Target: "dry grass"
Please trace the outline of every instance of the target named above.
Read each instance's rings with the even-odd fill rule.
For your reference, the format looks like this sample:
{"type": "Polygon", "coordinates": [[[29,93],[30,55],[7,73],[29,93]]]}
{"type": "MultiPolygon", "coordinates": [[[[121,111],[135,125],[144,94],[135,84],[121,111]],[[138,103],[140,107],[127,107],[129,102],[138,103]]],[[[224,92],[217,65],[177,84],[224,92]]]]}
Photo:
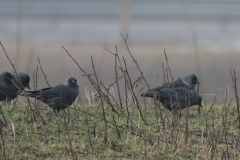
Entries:
{"type": "MultiPolygon", "coordinates": [[[[78,73],[83,74],[92,86],[90,90],[86,88],[88,102],[84,97],[62,113],[62,117],[56,117],[50,108],[40,103],[31,102],[15,104],[2,105],[2,111],[0,115],[1,159],[112,159],[193,159],[238,159],[240,155],[239,149],[240,127],[240,108],[239,103],[235,104],[229,98],[229,89],[224,90],[221,98],[216,106],[215,100],[211,105],[206,105],[206,98],[204,98],[204,107],[200,113],[197,107],[188,108],[181,111],[171,112],[163,108],[158,102],[138,97],[138,93],[143,90],[148,86],[146,77],[140,67],[139,62],[135,59],[128,46],[127,39],[123,37],[127,51],[130,56],[130,63],[125,57],[121,57],[116,46],[115,52],[105,49],[112,54],[115,59],[113,70],[115,70],[114,79],[112,83],[108,86],[98,77],[99,73],[95,63],[95,59],[91,56],[91,70],[84,71],[80,66],[76,55],[72,55],[63,47],[72,63],[76,63],[79,69],[78,73]],[[138,70],[138,74],[137,78],[133,78],[129,65],[133,61],[138,70]],[[140,103],[141,99],[144,103],[140,103]]],[[[165,82],[171,82],[173,79],[166,54],[167,67],[162,68],[165,82]]],[[[234,70],[233,82],[237,101],[238,101],[237,90],[237,81],[234,70]]],[[[38,80],[35,75],[34,83],[36,89],[38,80]]],[[[157,87],[158,80],[155,84],[157,87]]]]}
{"type": "Polygon", "coordinates": [[[3,140],[5,145],[1,145],[1,151],[5,150],[6,159],[77,159],[75,157],[89,159],[114,159],[118,158],[135,159],[158,159],[168,158],[179,159],[184,159],[188,158],[193,159],[216,159],[224,158],[237,159],[239,155],[239,131],[236,120],[237,118],[235,105],[230,105],[226,107],[223,105],[217,105],[212,108],[209,106],[204,106],[199,116],[197,107],[190,108],[188,115],[184,117],[186,110],[181,111],[182,116],[178,117],[174,114],[164,109],[161,109],[162,120],[160,117],[158,123],[156,120],[155,105],[146,105],[146,112],[141,104],[141,108],[149,125],[145,125],[141,119],[137,107],[131,104],[128,108],[131,114],[131,118],[127,119],[126,105],[122,109],[126,111],[119,115],[111,111],[109,106],[105,105],[105,112],[107,123],[107,143],[104,145],[104,139],[105,125],[101,108],[97,105],[80,105],[76,104],[69,109],[66,109],[66,113],[62,112],[62,117],[56,117],[50,108],[42,105],[38,108],[40,112],[47,124],[44,126],[39,116],[35,124],[30,109],[24,105],[17,105],[11,115],[10,114],[13,109],[13,105],[3,105],[2,109],[8,124],[2,128],[3,140]],[[117,126],[117,128],[112,117],[114,115],[117,126]],[[202,136],[200,131],[206,131],[202,136]],[[186,123],[186,117],[188,117],[188,123],[186,123]],[[187,133],[185,127],[188,126],[187,133]]]}

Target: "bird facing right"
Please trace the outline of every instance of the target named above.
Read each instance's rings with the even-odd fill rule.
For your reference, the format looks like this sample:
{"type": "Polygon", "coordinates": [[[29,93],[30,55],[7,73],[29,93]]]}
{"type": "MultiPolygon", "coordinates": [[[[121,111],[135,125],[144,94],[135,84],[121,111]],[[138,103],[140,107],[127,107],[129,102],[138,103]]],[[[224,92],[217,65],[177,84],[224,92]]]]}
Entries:
{"type": "Polygon", "coordinates": [[[27,73],[22,72],[18,72],[16,76],[16,74],[12,74],[8,72],[4,72],[0,73],[0,101],[11,101],[11,100],[16,98],[25,87],[26,87],[30,89],[29,81],[30,83],[30,78],[27,73]]]}
{"type": "Polygon", "coordinates": [[[12,84],[12,74],[8,72],[4,72],[0,73],[0,101],[4,101],[8,98],[8,94],[10,87],[12,84]]]}
{"type": "Polygon", "coordinates": [[[56,110],[59,112],[62,109],[64,109],[70,106],[75,100],[79,94],[79,86],[76,78],[72,77],[73,78],[70,78],[64,83],[56,86],[52,88],[47,88],[41,89],[37,91],[27,91],[27,96],[38,99],[39,100],[47,104],[48,104],[48,106],[52,108],[56,115],[57,115],[56,110]]]}
{"type": "Polygon", "coordinates": [[[186,88],[162,88],[161,90],[155,91],[149,91],[145,93],[142,93],[141,96],[146,97],[156,98],[156,100],[159,100],[165,108],[171,111],[177,109],[183,109],[187,107],[190,107],[194,105],[199,105],[201,108],[202,106],[201,102],[202,100],[201,94],[200,96],[199,93],[194,90],[190,90],[186,88]]]}
{"type": "MultiPolygon", "coordinates": [[[[166,83],[162,85],[161,86],[156,88],[156,91],[159,91],[164,88],[186,88],[192,90],[194,90],[196,85],[199,84],[201,84],[198,80],[197,76],[193,74],[188,74],[186,75],[181,79],[176,80],[173,82],[166,83]]],[[[151,91],[155,90],[155,88],[153,89],[151,89],[151,91]]]]}

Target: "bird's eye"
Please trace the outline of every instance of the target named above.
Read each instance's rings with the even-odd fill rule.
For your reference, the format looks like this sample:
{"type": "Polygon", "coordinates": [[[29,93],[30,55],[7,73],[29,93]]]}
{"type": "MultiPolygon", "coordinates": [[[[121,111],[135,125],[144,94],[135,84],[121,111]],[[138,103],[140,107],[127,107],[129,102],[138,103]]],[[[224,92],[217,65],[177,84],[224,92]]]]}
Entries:
{"type": "Polygon", "coordinates": [[[192,79],[192,81],[197,81],[197,77],[193,76],[192,79]]]}

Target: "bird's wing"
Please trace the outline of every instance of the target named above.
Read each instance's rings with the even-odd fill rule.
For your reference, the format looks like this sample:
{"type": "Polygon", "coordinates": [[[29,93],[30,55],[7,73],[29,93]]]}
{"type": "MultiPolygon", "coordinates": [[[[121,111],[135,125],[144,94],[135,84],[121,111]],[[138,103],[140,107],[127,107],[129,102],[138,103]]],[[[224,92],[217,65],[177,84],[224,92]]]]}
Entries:
{"type": "Polygon", "coordinates": [[[172,87],[176,88],[180,87],[185,88],[186,87],[186,83],[185,85],[183,81],[182,80],[182,79],[178,80],[176,80],[172,83],[173,82],[166,83],[162,85],[161,86],[156,88],[156,90],[155,88],[151,89],[150,90],[150,91],[154,91],[154,90],[158,91],[158,92],[162,90],[160,89],[168,88],[166,89],[170,88],[174,88],[172,87]]]}
{"type": "Polygon", "coordinates": [[[35,93],[42,92],[42,91],[52,89],[52,87],[48,88],[44,88],[39,90],[33,91],[25,91],[28,93],[33,93],[31,94],[35,93]]]}
{"type": "Polygon", "coordinates": [[[157,91],[157,96],[159,96],[166,99],[172,99],[172,101],[176,101],[179,100],[181,102],[187,102],[185,101],[190,99],[188,98],[192,98],[192,93],[190,92],[191,91],[185,88],[174,88],[176,89],[171,88],[167,89],[169,88],[164,88],[162,89],[158,92],[157,91]]]}
{"type": "Polygon", "coordinates": [[[152,98],[156,96],[161,98],[170,99],[170,97],[172,97],[176,95],[175,93],[177,92],[172,88],[167,89],[169,88],[161,88],[163,89],[158,88],[158,89],[155,90],[155,89],[150,90],[145,93],[142,93],[141,96],[146,97],[152,97],[152,98]]]}
{"type": "Polygon", "coordinates": [[[185,103],[187,101],[192,100],[193,96],[191,91],[189,89],[183,88],[175,88],[175,90],[178,96],[180,102],[184,102],[185,103]]]}
{"type": "Polygon", "coordinates": [[[158,96],[162,98],[168,99],[172,98],[172,100],[177,99],[175,98],[176,96],[176,91],[174,89],[170,88],[164,88],[160,89],[157,93],[157,97],[158,96]]]}
{"type": "Polygon", "coordinates": [[[53,98],[60,97],[64,96],[69,92],[68,87],[62,84],[61,84],[57,86],[52,88],[45,88],[38,91],[28,91],[29,95],[28,93],[28,96],[35,97],[42,96],[40,97],[49,98],[53,98]]]}

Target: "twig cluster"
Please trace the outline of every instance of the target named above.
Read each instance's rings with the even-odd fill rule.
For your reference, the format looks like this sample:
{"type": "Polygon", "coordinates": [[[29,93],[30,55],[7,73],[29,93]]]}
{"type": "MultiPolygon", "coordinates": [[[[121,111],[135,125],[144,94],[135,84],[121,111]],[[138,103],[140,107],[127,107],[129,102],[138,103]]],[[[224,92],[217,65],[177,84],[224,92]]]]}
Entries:
{"type": "MultiPolygon", "coordinates": [[[[215,159],[215,155],[221,155],[221,158],[229,159],[234,158],[238,159],[240,156],[240,142],[239,133],[237,134],[229,131],[229,127],[234,127],[240,131],[240,112],[239,99],[237,89],[237,80],[235,70],[231,71],[236,100],[236,108],[232,108],[232,101],[228,97],[228,87],[224,92],[224,102],[221,106],[222,112],[218,115],[221,120],[220,123],[216,121],[213,113],[217,98],[215,97],[210,107],[204,107],[201,113],[197,115],[192,115],[189,108],[190,100],[185,98],[187,106],[185,110],[178,110],[173,113],[166,110],[155,97],[150,105],[144,97],[144,103],[139,102],[138,95],[145,87],[150,90],[150,88],[137,61],[131,52],[127,42],[127,36],[125,38],[121,35],[130,56],[140,74],[138,78],[133,80],[128,69],[127,58],[119,56],[117,45],[114,52],[104,48],[115,57],[115,67],[114,65],[115,76],[114,81],[107,86],[99,78],[96,71],[93,56],[91,56],[92,69],[92,73],[86,73],[78,63],[66,49],[62,47],[73,61],[75,62],[83,76],[87,78],[92,86],[88,89],[86,88],[86,94],[89,103],[82,103],[80,108],[78,104],[80,99],[70,107],[63,111],[63,117],[59,118],[59,122],[55,121],[57,125],[58,132],[62,134],[62,140],[66,146],[64,153],[75,159],[79,158],[74,145],[74,139],[71,130],[72,124],[77,121],[86,126],[87,137],[86,142],[90,147],[86,154],[82,154],[85,156],[91,153],[95,153],[98,146],[94,145],[100,133],[97,131],[101,129],[103,147],[111,145],[111,149],[115,149],[119,145],[117,141],[127,137],[124,141],[127,143],[139,143],[143,149],[143,155],[145,159],[159,159],[170,155],[169,159],[177,155],[184,156],[189,154],[191,146],[193,146],[193,136],[199,136],[199,142],[202,148],[198,152],[199,157],[206,155],[203,159],[215,159]],[[190,125],[192,116],[196,116],[203,117],[204,129],[200,128],[195,128],[190,125]],[[229,115],[237,109],[237,119],[234,121],[238,123],[237,128],[234,123],[230,122],[229,115]],[[96,106],[91,99],[92,95],[99,98],[96,106]],[[94,108],[98,108],[99,114],[90,111],[94,108]],[[118,120],[123,117],[127,118],[122,124],[118,120]],[[150,112],[154,114],[154,120],[149,118],[150,112]],[[151,153],[157,149],[157,153],[154,158],[151,153]],[[120,81],[124,81],[124,87],[120,87],[120,81]],[[80,122],[80,114],[82,114],[84,120],[80,122]],[[113,129],[117,140],[113,139],[113,129]],[[117,94],[114,93],[114,87],[117,88],[117,94]],[[150,132],[148,128],[152,128],[155,130],[150,132]],[[98,128],[101,124],[102,123],[102,129],[98,128]],[[140,88],[138,92],[136,88],[140,88]],[[138,117],[138,122],[135,118],[138,117]]],[[[28,103],[27,108],[29,108],[31,117],[29,121],[32,122],[35,129],[39,120],[44,124],[50,123],[54,117],[44,120],[42,115],[43,109],[38,101],[34,103],[28,99],[24,90],[23,91],[28,103]]],[[[0,140],[1,159],[8,159],[5,150],[6,141],[4,139],[3,129],[8,123],[0,105],[0,114],[3,118],[3,122],[0,118],[0,140]]],[[[171,83],[174,79],[168,61],[167,55],[164,49],[167,65],[162,64],[164,82],[171,83]]],[[[19,149],[24,154],[24,149],[16,138],[16,125],[10,120],[12,126],[14,141],[14,146],[12,155],[16,154],[16,145],[19,149]]],[[[37,89],[38,68],[39,66],[45,78],[46,83],[50,87],[38,57],[38,65],[33,73],[34,89],[37,89]]],[[[17,72],[1,42],[4,52],[12,66],[16,74],[17,72]]],[[[76,130],[80,132],[83,128],[75,126],[76,130]]],[[[155,85],[155,91],[158,83],[158,75],[155,85]]],[[[195,157],[184,157],[187,158],[197,158],[195,157]]],[[[177,107],[180,107],[179,101],[178,103],[177,107]]],[[[29,113],[27,109],[27,118],[29,113]]],[[[14,106],[10,114],[12,114],[14,106]]],[[[178,100],[180,98],[176,95],[178,100]]]]}

